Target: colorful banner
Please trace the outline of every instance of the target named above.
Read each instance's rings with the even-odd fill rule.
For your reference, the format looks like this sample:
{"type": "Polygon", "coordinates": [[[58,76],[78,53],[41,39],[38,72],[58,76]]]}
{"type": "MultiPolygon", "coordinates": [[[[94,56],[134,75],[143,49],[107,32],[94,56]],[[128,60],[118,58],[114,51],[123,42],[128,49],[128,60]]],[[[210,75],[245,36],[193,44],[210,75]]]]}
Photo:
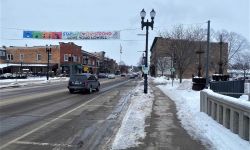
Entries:
{"type": "Polygon", "coordinates": [[[100,32],[49,32],[31,31],[23,31],[23,38],[27,38],[44,39],[54,39],[71,40],[97,40],[102,39],[100,40],[107,39],[120,39],[120,31],[116,31],[100,32]]]}

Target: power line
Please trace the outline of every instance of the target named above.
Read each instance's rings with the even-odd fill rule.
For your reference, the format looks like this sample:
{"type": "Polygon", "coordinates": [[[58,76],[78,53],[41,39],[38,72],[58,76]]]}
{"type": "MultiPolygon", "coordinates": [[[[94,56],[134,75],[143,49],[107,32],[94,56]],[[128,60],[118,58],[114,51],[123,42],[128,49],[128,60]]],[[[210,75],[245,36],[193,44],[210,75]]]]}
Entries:
{"type": "MultiPolygon", "coordinates": [[[[208,21],[204,22],[200,22],[194,23],[189,23],[183,24],[185,23],[170,24],[167,26],[157,26],[153,28],[164,28],[175,25],[199,25],[200,23],[200,25],[208,23],[206,22],[208,21]]],[[[28,29],[20,28],[8,27],[0,27],[4,29],[15,30],[30,30],[28,29]]],[[[124,31],[137,30],[142,28],[125,28],[123,29],[118,30],[120,29],[116,30],[118,31],[124,31]]],[[[31,29],[30,31],[32,31],[31,29]]]]}

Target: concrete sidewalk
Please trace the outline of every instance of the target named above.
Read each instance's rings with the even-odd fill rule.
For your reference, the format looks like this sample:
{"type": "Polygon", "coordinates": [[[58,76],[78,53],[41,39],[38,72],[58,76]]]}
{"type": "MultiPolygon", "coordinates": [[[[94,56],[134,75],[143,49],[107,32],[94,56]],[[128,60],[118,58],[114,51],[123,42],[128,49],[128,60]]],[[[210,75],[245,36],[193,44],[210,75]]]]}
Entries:
{"type": "Polygon", "coordinates": [[[153,109],[151,115],[151,117],[147,118],[146,123],[148,125],[145,129],[146,133],[146,135],[145,139],[140,142],[144,143],[134,149],[153,150],[204,150],[207,148],[200,143],[202,142],[192,139],[191,137],[181,126],[180,122],[177,117],[177,113],[175,103],[170,99],[158,88],[152,83],[150,83],[150,86],[153,91],[155,98],[154,102],[153,103],[153,109]]]}

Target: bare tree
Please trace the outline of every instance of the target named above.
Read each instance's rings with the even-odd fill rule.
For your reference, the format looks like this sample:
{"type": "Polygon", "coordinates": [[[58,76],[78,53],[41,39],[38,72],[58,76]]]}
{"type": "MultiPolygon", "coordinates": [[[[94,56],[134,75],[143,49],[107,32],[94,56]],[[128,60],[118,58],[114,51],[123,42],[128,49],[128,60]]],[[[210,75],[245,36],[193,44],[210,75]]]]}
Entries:
{"type": "Polygon", "coordinates": [[[223,31],[218,31],[215,35],[215,39],[218,41],[220,41],[220,37],[222,34],[222,41],[228,43],[228,57],[227,61],[229,61],[224,63],[225,64],[234,64],[234,61],[238,61],[235,59],[238,59],[237,56],[238,58],[237,54],[244,50],[249,49],[249,43],[246,38],[239,34],[234,32],[229,32],[225,30],[221,30],[223,31]]]}
{"type": "Polygon", "coordinates": [[[181,84],[183,75],[187,68],[187,66],[189,66],[193,63],[195,63],[195,59],[194,50],[198,50],[199,46],[199,44],[195,44],[195,42],[205,40],[206,34],[206,30],[205,30],[198,26],[193,26],[186,28],[183,27],[183,25],[179,25],[174,27],[171,31],[169,31],[160,34],[162,37],[171,39],[170,42],[170,47],[169,47],[174,54],[175,63],[175,67],[178,73],[180,80],[181,84]]]}
{"type": "Polygon", "coordinates": [[[167,57],[160,57],[157,62],[157,66],[159,67],[157,67],[161,72],[162,76],[163,76],[165,71],[168,69],[170,69],[171,65],[171,58],[167,57]]]}
{"type": "Polygon", "coordinates": [[[250,72],[250,56],[249,58],[250,54],[250,51],[246,52],[244,52],[238,53],[236,58],[235,61],[236,59],[235,63],[232,68],[234,69],[243,71],[244,78],[245,78],[247,73],[250,72]]]}

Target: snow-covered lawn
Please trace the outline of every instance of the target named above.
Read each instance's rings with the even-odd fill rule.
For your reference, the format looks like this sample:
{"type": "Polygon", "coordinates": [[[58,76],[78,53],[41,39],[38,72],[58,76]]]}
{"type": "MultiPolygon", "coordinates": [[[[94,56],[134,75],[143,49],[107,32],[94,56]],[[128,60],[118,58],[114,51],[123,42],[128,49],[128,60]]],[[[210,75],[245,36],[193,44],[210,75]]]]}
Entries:
{"type": "MultiPolygon", "coordinates": [[[[158,85],[158,87],[176,103],[177,111],[177,115],[180,120],[182,125],[193,138],[201,140],[204,144],[208,144],[212,146],[212,149],[223,150],[250,150],[250,143],[242,139],[236,134],[233,133],[215,121],[210,117],[206,114],[200,111],[200,92],[191,90],[192,84],[192,80],[183,80],[182,84],[179,84],[177,80],[174,82],[174,86],[171,85],[171,80],[167,80],[162,77],[160,78],[152,78],[159,84],[161,80],[166,85],[158,85]]],[[[248,101],[243,100],[246,102],[248,101]]],[[[242,98],[243,99],[246,97],[242,98]]]]}
{"type": "Polygon", "coordinates": [[[148,90],[148,94],[144,94],[143,91],[143,85],[140,85],[134,90],[133,91],[131,99],[131,103],[122,122],[122,124],[116,136],[112,146],[112,149],[125,149],[131,147],[136,147],[139,143],[140,145],[139,139],[143,139],[146,135],[144,131],[146,118],[151,114],[154,96],[149,86],[148,90]]]}

